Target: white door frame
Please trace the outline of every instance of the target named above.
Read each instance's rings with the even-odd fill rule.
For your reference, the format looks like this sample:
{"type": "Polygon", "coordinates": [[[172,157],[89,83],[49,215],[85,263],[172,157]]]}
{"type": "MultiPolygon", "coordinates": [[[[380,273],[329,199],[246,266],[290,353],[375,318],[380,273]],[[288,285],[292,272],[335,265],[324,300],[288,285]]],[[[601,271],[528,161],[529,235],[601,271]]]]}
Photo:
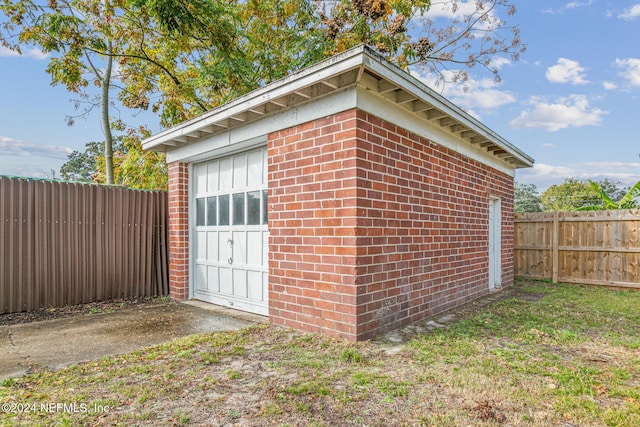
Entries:
{"type": "Polygon", "coordinates": [[[501,287],[502,270],[501,259],[502,233],[501,224],[502,219],[501,202],[501,198],[494,196],[489,196],[489,220],[488,228],[489,238],[488,264],[489,272],[488,276],[489,281],[488,286],[489,290],[497,289],[501,287]]]}

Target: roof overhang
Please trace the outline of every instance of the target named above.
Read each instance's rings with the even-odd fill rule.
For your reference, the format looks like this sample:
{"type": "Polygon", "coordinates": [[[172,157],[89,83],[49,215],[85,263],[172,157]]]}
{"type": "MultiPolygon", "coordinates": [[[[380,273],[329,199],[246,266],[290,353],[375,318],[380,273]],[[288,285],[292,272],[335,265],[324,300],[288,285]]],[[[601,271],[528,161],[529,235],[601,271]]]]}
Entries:
{"type": "Polygon", "coordinates": [[[168,152],[227,133],[246,125],[276,116],[288,110],[295,109],[351,88],[372,93],[389,101],[408,113],[418,117],[428,126],[435,126],[513,169],[533,166],[534,160],[502,137],[414,77],[391,63],[367,46],[359,46],[323,61],[247,94],[228,103],[146,139],[142,143],[144,150],[168,152]]]}

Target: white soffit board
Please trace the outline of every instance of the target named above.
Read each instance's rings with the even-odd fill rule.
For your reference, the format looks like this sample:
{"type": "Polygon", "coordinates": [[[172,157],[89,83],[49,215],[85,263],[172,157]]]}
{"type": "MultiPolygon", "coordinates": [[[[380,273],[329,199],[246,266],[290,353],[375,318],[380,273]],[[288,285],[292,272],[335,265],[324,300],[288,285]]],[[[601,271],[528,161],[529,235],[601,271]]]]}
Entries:
{"type": "Polygon", "coordinates": [[[503,171],[519,168],[533,166],[533,159],[474,118],[409,74],[400,69],[366,46],[359,46],[250,93],[238,99],[143,141],[144,149],[167,152],[167,161],[194,161],[224,150],[231,150],[234,144],[261,137],[275,131],[357,107],[402,126],[407,125],[411,131],[503,171]],[[411,118],[402,118],[403,114],[411,118]]]}

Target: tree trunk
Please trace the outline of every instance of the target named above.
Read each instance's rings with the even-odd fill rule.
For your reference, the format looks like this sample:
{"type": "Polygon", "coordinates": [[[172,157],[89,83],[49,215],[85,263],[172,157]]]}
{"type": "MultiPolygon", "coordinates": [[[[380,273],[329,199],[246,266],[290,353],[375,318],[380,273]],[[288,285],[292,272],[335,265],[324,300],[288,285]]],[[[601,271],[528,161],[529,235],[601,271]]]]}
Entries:
{"type": "MultiPolygon", "coordinates": [[[[106,68],[102,80],[102,104],[101,108],[102,118],[102,126],[105,139],[104,146],[106,183],[112,185],[114,184],[113,156],[113,139],[110,126],[109,113],[109,93],[113,61],[112,55],[108,55],[107,58],[106,68]]],[[[107,50],[110,54],[112,50],[111,40],[109,40],[107,44],[107,50]]]]}

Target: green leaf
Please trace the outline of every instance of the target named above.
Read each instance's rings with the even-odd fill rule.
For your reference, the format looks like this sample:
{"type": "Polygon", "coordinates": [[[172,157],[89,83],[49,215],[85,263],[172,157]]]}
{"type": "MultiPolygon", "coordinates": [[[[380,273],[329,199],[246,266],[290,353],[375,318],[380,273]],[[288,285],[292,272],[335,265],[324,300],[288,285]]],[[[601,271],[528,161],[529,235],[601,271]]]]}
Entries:
{"type": "Polygon", "coordinates": [[[618,205],[612,200],[602,188],[599,184],[593,181],[589,180],[589,185],[597,192],[599,196],[602,200],[604,204],[604,209],[617,209],[618,205]]]}
{"type": "Polygon", "coordinates": [[[623,197],[618,204],[622,209],[633,209],[638,207],[635,201],[636,198],[640,197],[640,181],[638,181],[623,197]]]}

